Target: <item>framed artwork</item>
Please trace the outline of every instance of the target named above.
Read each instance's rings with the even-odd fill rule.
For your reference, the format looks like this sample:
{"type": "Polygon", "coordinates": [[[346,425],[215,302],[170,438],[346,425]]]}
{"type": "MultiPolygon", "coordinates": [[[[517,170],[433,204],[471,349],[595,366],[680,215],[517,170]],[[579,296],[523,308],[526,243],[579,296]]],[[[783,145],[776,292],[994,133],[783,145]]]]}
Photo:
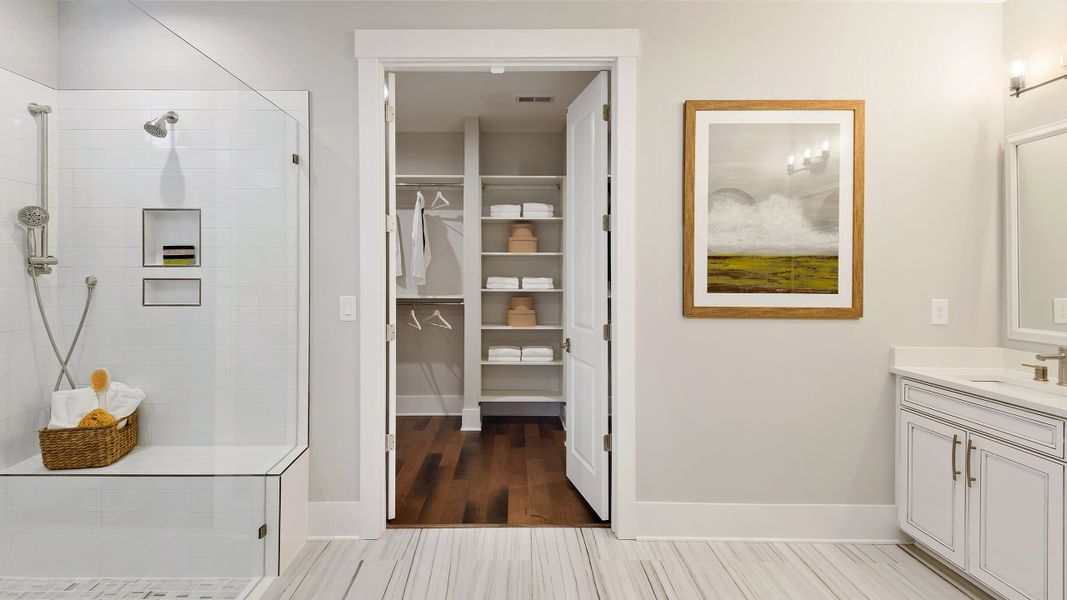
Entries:
{"type": "Polygon", "coordinates": [[[862,317],[864,146],[864,102],[860,100],[799,101],[783,100],[743,101],[690,101],[685,102],[684,171],[684,258],[683,313],[687,317],[853,319],[862,317]]]}

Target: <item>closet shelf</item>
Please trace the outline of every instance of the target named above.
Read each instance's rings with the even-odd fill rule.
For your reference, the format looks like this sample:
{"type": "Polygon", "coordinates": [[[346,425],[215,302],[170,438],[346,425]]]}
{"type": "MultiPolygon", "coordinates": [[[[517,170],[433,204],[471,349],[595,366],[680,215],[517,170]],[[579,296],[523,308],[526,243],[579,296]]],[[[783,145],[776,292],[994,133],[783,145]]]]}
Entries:
{"type": "Polygon", "coordinates": [[[508,223],[521,222],[544,223],[561,223],[564,219],[561,217],[537,217],[533,218],[511,217],[497,217],[483,216],[482,219],[483,223],[508,223]]]}
{"type": "Polygon", "coordinates": [[[559,331],[563,329],[562,325],[538,325],[525,327],[517,326],[513,326],[502,324],[482,324],[482,330],[496,330],[519,331],[523,330],[546,331],[550,331],[554,330],[559,331]]]}
{"type": "Polygon", "coordinates": [[[453,294],[449,295],[405,295],[397,296],[396,300],[401,301],[416,301],[423,300],[427,301],[448,300],[454,300],[458,299],[461,300],[465,297],[461,294],[453,294]]]}
{"type": "Polygon", "coordinates": [[[440,175],[418,174],[396,174],[396,180],[408,183],[436,182],[445,181],[453,183],[462,183],[464,179],[464,175],[440,175]]]}
{"type": "Polygon", "coordinates": [[[518,367],[533,367],[556,366],[563,366],[563,361],[539,362],[496,362],[483,359],[481,363],[484,366],[495,366],[518,367]]]}
{"type": "Polygon", "coordinates": [[[485,175],[481,176],[482,183],[487,186],[500,185],[560,185],[564,180],[564,176],[558,175],[537,176],[505,175],[485,175]]]}
{"type": "Polygon", "coordinates": [[[482,292],[487,293],[510,293],[514,294],[523,293],[560,293],[564,290],[558,288],[554,289],[526,289],[522,288],[512,289],[484,289],[483,287],[482,292]]]}
{"type": "Polygon", "coordinates": [[[481,395],[480,402],[498,403],[513,402],[564,402],[562,394],[557,390],[483,390],[481,395]]]}
{"type": "Polygon", "coordinates": [[[562,252],[481,252],[482,256],[495,257],[501,256],[508,257],[558,257],[562,256],[562,252]]]}

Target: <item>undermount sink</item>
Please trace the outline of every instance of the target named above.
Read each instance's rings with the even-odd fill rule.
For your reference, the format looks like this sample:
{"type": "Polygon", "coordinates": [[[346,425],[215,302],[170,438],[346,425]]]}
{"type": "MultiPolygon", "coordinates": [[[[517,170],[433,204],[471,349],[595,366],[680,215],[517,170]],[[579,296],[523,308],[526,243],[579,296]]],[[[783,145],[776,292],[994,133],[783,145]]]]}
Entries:
{"type": "Polygon", "coordinates": [[[1022,389],[1027,390],[1038,391],[1063,396],[1067,396],[1067,387],[1057,385],[1052,382],[1041,382],[1033,380],[1017,379],[1008,377],[988,376],[970,377],[964,378],[972,384],[987,389],[1004,391],[1008,393],[1022,389]]]}

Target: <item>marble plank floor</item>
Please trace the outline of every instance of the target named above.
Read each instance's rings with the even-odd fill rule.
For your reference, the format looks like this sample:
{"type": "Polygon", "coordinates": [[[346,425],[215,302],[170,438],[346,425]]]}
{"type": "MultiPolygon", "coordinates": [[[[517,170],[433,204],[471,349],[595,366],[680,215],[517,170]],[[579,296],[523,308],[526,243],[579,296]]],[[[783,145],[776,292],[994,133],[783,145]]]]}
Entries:
{"type": "Polygon", "coordinates": [[[965,600],[972,598],[918,561],[897,545],[768,543],[642,542],[618,540],[605,528],[462,528],[458,529],[391,529],[379,540],[309,542],[285,575],[274,581],[261,598],[265,600],[468,599],[531,599],[606,600],[610,599],[755,600],[965,600]]]}
{"type": "Polygon", "coordinates": [[[0,600],[130,600],[147,598],[153,600],[239,600],[247,597],[257,580],[253,578],[52,578],[0,577],[0,600]]]}

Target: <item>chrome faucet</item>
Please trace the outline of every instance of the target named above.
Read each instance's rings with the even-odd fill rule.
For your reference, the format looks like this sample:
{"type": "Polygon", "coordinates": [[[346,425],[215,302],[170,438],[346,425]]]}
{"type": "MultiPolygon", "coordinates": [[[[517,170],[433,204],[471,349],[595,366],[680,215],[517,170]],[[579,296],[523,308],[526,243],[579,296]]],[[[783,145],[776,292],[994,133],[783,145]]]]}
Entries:
{"type": "Polygon", "coordinates": [[[1057,385],[1067,387],[1067,347],[1059,347],[1058,349],[1059,353],[1046,355],[1040,354],[1036,355],[1036,358],[1041,361],[1054,360],[1059,361],[1058,378],[1057,385]]]}

